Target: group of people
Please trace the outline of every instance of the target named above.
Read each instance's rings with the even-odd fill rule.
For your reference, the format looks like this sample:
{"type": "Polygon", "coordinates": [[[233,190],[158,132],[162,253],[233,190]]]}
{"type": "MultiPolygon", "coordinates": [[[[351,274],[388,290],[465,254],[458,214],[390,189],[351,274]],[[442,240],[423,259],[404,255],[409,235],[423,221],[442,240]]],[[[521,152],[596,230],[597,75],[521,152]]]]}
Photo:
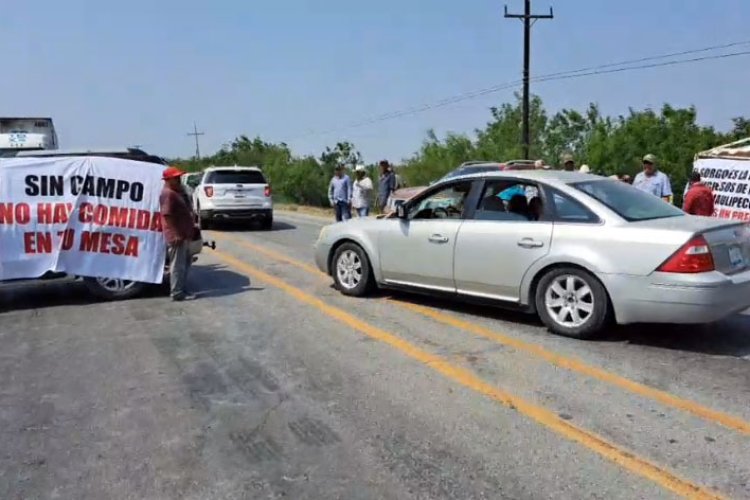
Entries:
{"type": "MultiPolygon", "coordinates": [[[[329,184],[328,193],[329,202],[334,209],[336,221],[340,222],[352,218],[352,212],[356,213],[358,217],[366,217],[370,214],[374,188],[372,180],[368,177],[366,168],[360,164],[354,168],[354,181],[346,173],[344,165],[338,165],[335,169],[335,173],[329,184]]],[[[376,208],[382,213],[385,209],[391,194],[401,187],[401,183],[393,168],[387,160],[383,160],[379,164],[380,173],[378,181],[378,187],[376,203],[376,208]]]]}
{"type": "MultiPolygon", "coordinates": [[[[366,217],[370,213],[374,186],[364,166],[357,166],[354,170],[354,181],[347,175],[343,165],[338,165],[329,185],[328,195],[331,205],[334,209],[337,222],[350,219],[353,211],[359,217],[366,217]]],[[[637,189],[652,194],[672,204],[673,194],[669,176],[659,169],[657,157],[652,154],[646,154],[642,160],[642,170],[633,179],[628,175],[613,175],[612,178],[630,184],[637,189]]],[[[712,216],[714,212],[714,198],[710,187],[701,182],[701,175],[697,172],[692,172],[684,197],[683,210],[692,215],[712,216]]],[[[400,187],[400,181],[388,161],[384,160],[379,163],[380,172],[376,203],[377,209],[382,213],[385,209],[391,194],[400,187]]],[[[562,157],[562,170],[590,173],[592,169],[585,164],[578,168],[572,155],[567,154],[562,157]]],[[[537,160],[534,165],[535,169],[552,169],[542,160],[537,160]]]]}
{"type": "MultiPolygon", "coordinates": [[[[642,170],[633,179],[628,175],[612,175],[611,178],[633,185],[633,187],[661,198],[669,203],[673,202],[673,193],[669,176],[658,169],[657,158],[654,154],[646,154],[642,160],[642,170]]],[[[711,188],[703,183],[699,172],[692,172],[684,195],[683,210],[687,213],[692,215],[709,216],[714,215],[714,197],[711,188]]],[[[563,170],[570,171],[577,170],[572,155],[564,155],[563,160],[563,170]]],[[[586,165],[582,165],[578,171],[585,173],[591,173],[590,168],[586,165]]],[[[535,168],[547,168],[541,160],[537,160],[535,168]]]]}

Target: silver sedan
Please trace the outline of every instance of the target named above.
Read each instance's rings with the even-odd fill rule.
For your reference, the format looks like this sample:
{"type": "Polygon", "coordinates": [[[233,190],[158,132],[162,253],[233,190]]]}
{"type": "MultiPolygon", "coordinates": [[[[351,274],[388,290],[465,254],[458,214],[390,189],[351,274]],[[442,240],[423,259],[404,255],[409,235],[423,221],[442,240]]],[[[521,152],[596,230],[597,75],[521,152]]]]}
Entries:
{"type": "Polygon", "coordinates": [[[574,338],[592,338],[611,321],[621,324],[640,323],[708,323],[750,307],[750,226],[734,221],[691,216],[656,197],[614,180],[575,172],[541,171],[521,171],[477,174],[439,182],[402,205],[394,215],[383,219],[365,218],[323,227],[314,249],[317,266],[332,276],[338,289],[346,295],[362,296],[378,288],[395,288],[509,306],[537,314],[551,331],[574,338]]]}

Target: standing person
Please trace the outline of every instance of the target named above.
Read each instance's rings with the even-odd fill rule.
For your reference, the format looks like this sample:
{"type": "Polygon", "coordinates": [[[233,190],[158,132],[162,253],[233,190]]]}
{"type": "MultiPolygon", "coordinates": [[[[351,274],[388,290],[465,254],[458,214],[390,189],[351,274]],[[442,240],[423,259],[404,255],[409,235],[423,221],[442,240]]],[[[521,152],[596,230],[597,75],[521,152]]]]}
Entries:
{"type": "Polygon", "coordinates": [[[190,261],[189,246],[194,234],[195,229],[192,211],[184,199],[180,177],[185,173],[175,167],[168,167],[163,174],[164,186],[159,198],[163,232],[168,248],[168,253],[170,277],[170,294],[173,301],[181,301],[194,298],[186,292],[186,284],[190,261]]]}
{"type": "Polygon", "coordinates": [[[379,179],[378,202],[378,207],[381,213],[383,213],[386,207],[391,194],[396,190],[396,177],[388,161],[384,160],[379,163],[381,174],[379,179]]]}
{"type": "Polygon", "coordinates": [[[373,184],[371,180],[366,174],[366,170],[364,166],[360,165],[355,168],[355,180],[353,184],[352,195],[352,207],[359,217],[367,217],[369,214],[371,199],[371,195],[373,188],[373,184]]]}
{"type": "Polygon", "coordinates": [[[633,186],[641,190],[652,194],[661,198],[666,202],[670,202],[673,194],[669,177],[657,168],[657,160],[654,154],[646,154],[643,159],[643,171],[637,174],[633,182],[633,186]]]}
{"type": "Polygon", "coordinates": [[[573,156],[569,154],[566,154],[562,156],[563,170],[568,171],[574,171],[576,170],[575,163],[573,156]]]}
{"type": "Polygon", "coordinates": [[[329,184],[329,190],[328,194],[329,200],[335,211],[336,223],[351,219],[352,184],[349,176],[345,174],[343,165],[339,165],[335,168],[335,172],[329,184]]]}
{"type": "Polygon", "coordinates": [[[689,181],[689,188],[684,200],[683,209],[687,214],[711,217],[714,213],[714,196],[711,188],[703,183],[699,172],[695,171],[691,174],[689,181]]]}

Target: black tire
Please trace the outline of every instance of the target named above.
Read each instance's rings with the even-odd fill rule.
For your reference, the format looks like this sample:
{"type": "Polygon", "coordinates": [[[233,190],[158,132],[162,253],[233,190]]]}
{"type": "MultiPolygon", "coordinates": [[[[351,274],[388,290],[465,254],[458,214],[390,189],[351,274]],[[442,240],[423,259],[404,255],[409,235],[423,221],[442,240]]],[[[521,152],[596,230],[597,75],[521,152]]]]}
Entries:
{"type": "MultiPolygon", "coordinates": [[[[349,296],[363,297],[369,294],[375,287],[375,282],[368,257],[362,248],[358,245],[354,243],[344,243],[336,249],[332,260],[331,269],[332,274],[336,288],[343,294],[349,296]],[[351,272],[352,280],[347,282],[346,274],[339,273],[339,263],[344,258],[353,259],[349,271],[351,272]],[[356,279],[357,274],[356,270],[359,270],[359,280],[356,279]]],[[[342,263],[343,267],[349,264],[342,263]]]]}
{"type": "Polygon", "coordinates": [[[208,230],[212,228],[212,222],[209,220],[201,216],[199,211],[198,216],[198,223],[201,230],[208,230]]]}
{"type": "Polygon", "coordinates": [[[265,217],[264,217],[261,222],[261,229],[264,230],[269,231],[267,230],[272,230],[273,226],[273,215],[269,215],[265,217]]]}
{"type": "Polygon", "coordinates": [[[97,279],[93,278],[84,278],[84,283],[90,292],[98,298],[109,301],[122,300],[126,300],[140,295],[146,290],[147,284],[143,283],[121,280],[124,285],[120,288],[106,286],[97,279]]]}
{"type": "Polygon", "coordinates": [[[535,302],[538,315],[550,331],[559,335],[583,340],[596,338],[609,323],[611,306],[607,292],[598,279],[586,271],[573,267],[562,267],[550,270],[539,281],[535,294],[535,302]]]}
{"type": "Polygon", "coordinates": [[[211,229],[212,225],[211,221],[203,216],[202,217],[200,205],[197,204],[195,213],[197,218],[198,227],[202,230],[207,230],[211,229]]]}

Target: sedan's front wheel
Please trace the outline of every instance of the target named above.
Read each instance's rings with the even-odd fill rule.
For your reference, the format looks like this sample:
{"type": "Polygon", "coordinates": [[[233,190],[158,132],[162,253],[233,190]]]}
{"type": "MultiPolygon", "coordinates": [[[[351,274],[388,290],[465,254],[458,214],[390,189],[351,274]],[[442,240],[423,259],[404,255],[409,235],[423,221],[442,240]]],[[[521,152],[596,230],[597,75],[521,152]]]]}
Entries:
{"type": "Polygon", "coordinates": [[[537,287],[535,300],[538,313],[544,324],[553,332],[561,335],[579,339],[591,339],[601,332],[606,325],[609,318],[610,305],[608,296],[602,284],[592,274],[577,268],[558,268],[550,271],[542,277],[537,287]]]}
{"type": "Polygon", "coordinates": [[[360,246],[353,243],[345,243],[338,248],[334,255],[332,268],[334,281],[338,290],[345,295],[354,296],[365,296],[371,291],[374,285],[374,280],[371,270],[369,261],[364,251],[360,246]]]}
{"type": "Polygon", "coordinates": [[[108,301],[129,299],[135,297],[143,292],[146,288],[146,284],[127,280],[108,278],[84,278],[84,282],[91,293],[100,298],[108,301]]]}

